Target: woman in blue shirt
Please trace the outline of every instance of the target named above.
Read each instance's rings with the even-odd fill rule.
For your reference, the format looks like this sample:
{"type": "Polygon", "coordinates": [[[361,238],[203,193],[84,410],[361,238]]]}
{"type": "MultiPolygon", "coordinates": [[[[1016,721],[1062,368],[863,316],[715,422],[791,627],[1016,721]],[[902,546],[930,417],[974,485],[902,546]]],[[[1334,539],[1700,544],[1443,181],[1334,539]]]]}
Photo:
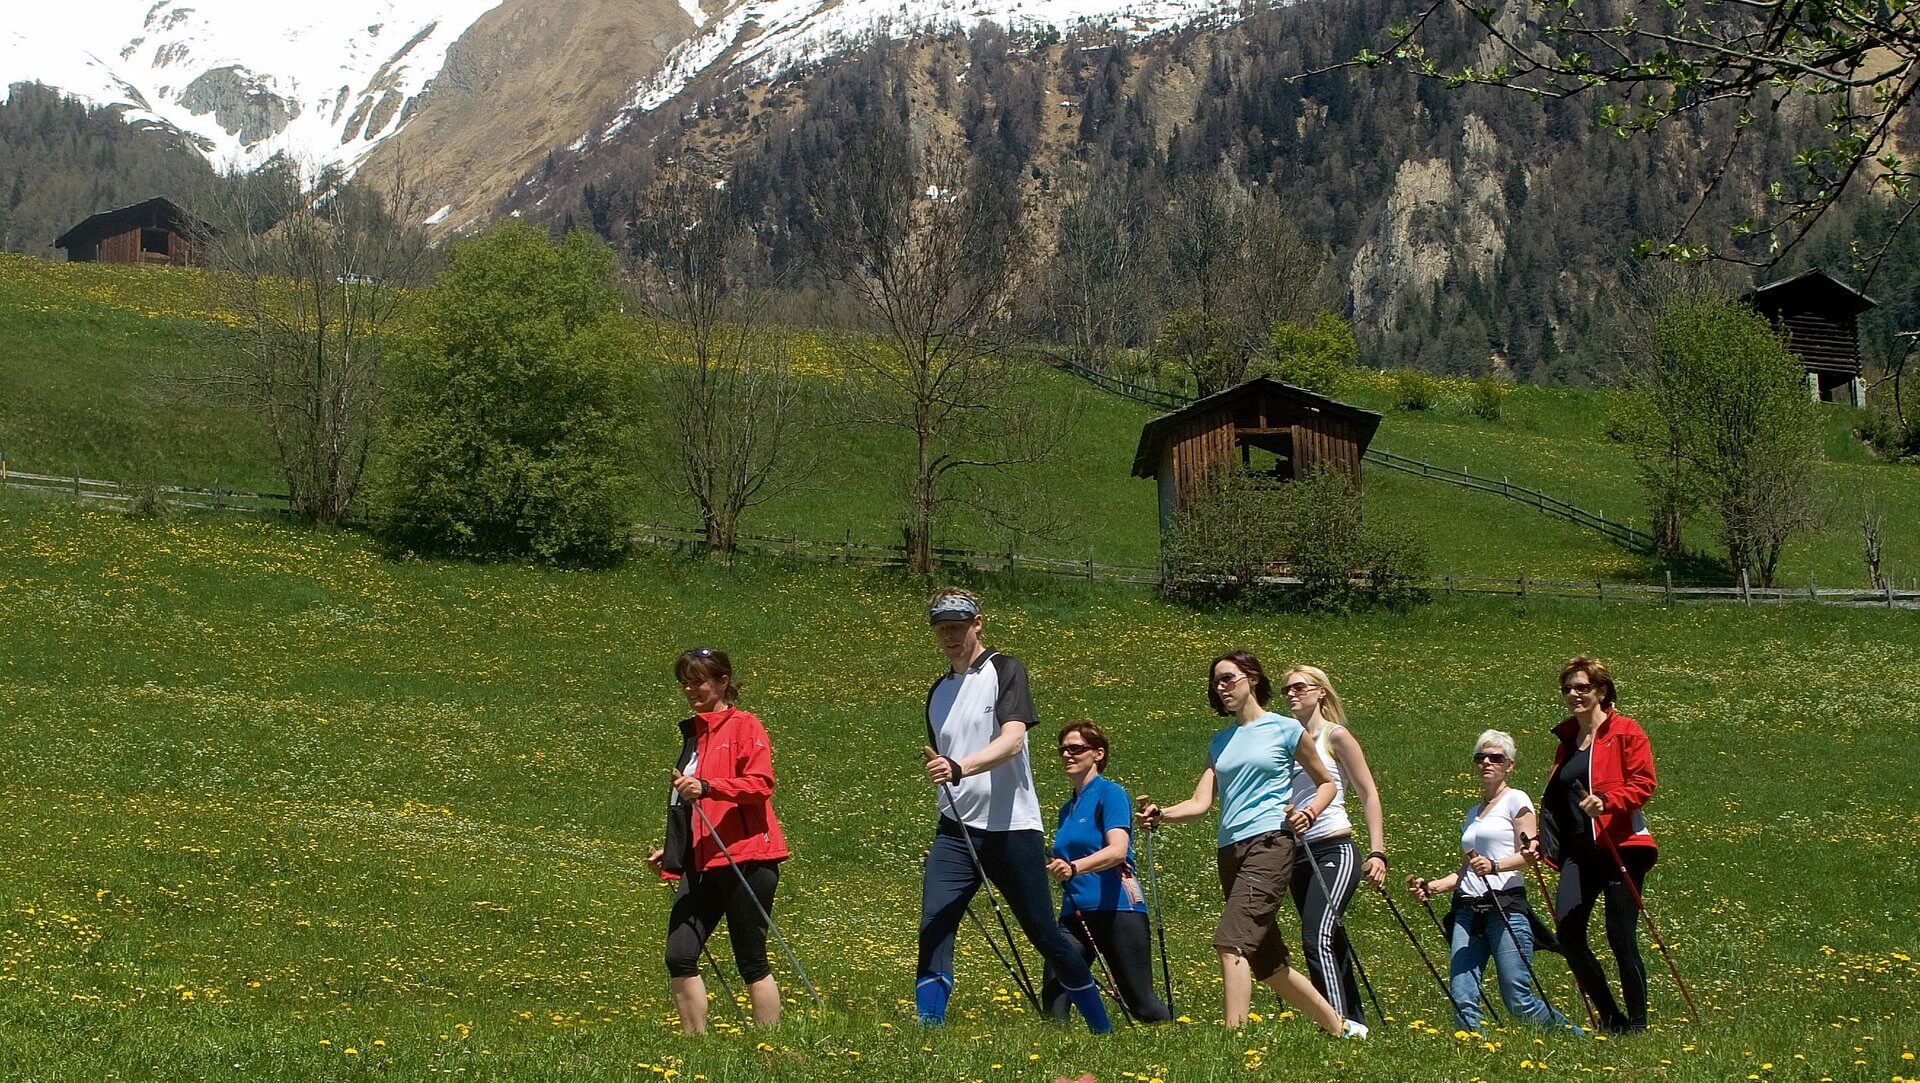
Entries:
{"type": "MultiPolygon", "coordinates": [[[[1103,961],[1130,1016],[1141,1023],[1167,1022],[1172,1013],[1153,990],[1147,908],[1134,871],[1131,853],[1131,800],[1122,786],[1100,774],[1107,762],[1108,741],[1100,727],[1091,722],[1074,722],[1061,729],[1058,740],[1062,767],[1076,789],[1060,810],[1047,872],[1064,887],[1060,924],[1090,966],[1103,961]]],[[[1043,977],[1043,998],[1051,1013],[1064,1020],[1072,1011],[1064,988],[1049,965],[1043,977]]]]}
{"type": "Polygon", "coordinates": [[[1213,806],[1217,785],[1221,798],[1216,852],[1225,904],[1213,941],[1222,968],[1225,1024],[1231,1028],[1243,1027],[1250,1013],[1253,982],[1260,981],[1334,1037],[1366,1038],[1368,1029],[1356,1020],[1344,1020],[1306,977],[1288,966],[1288,952],[1276,922],[1276,913],[1289,891],[1297,844],[1290,813],[1299,812],[1308,830],[1335,799],[1339,789],[1299,721],[1266,710],[1273,687],[1259,661],[1247,651],[1236,650],[1217,657],[1210,668],[1209,701],[1215,712],[1234,721],[1209,741],[1206,765],[1191,797],[1163,808],[1143,802],[1141,821],[1151,830],[1161,822],[1177,822],[1204,817],[1213,806]],[[1315,787],[1295,810],[1293,775],[1296,762],[1315,787]]]}

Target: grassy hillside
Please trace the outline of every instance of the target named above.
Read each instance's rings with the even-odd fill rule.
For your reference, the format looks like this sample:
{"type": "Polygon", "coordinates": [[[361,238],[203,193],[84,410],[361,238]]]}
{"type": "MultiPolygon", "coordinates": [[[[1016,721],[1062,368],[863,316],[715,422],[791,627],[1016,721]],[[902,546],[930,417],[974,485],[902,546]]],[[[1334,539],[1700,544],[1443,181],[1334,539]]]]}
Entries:
{"type": "MultiPolygon", "coordinates": [[[[0,313],[5,319],[5,364],[0,366],[0,447],[17,470],[281,489],[260,425],[192,380],[213,366],[212,333],[226,317],[211,303],[199,273],[56,264],[0,255],[0,313]]],[[[1026,510],[1028,522],[1002,525],[970,512],[954,518],[946,543],[1142,565],[1158,563],[1154,485],[1128,476],[1140,428],[1155,411],[1099,393],[1063,374],[1037,372],[1037,395],[1082,404],[1078,422],[1053,461],[986,478],[989,497],[1002,506],[1026,510]]],[[[1611,517],[1640,519],[1631,459],[1604,435],[1604,394],[1527,386],[1513,391],[1502,421],[1483,421],[1454,399],[1424,413],[1395,412],[1382,385],[1362,375],[1348,398],[1387,414],[1375,444],[1407,456],[1539,488],[1611,517]]],[[[1437,572],[1572,580],[1659,581],[1664,568],[1585,530],[1497,498],[1369,466],[1366,481],[1369,515],[1412,531],[1429,542],[1437,572]]],[[[751,513],[747,530],[814,538],[898,542],[900,485],[892,468],[908,453],[899,435],[838,423],[831,400],[831,358],[821,341],[802,337],[810,429],[804,483],[751,513]]],[[[1895,524],[1920,522],[1920,470],[1872,462],[1850,435],[1851,413],[1830,409],[1826,474],[1838,493],[1867,484],[1888,494],[1895,524]]],[[[1842,514],[1828,527],[1799,541],[1783,562],[1783,580],[1798,585],[1811,573],[1827,586],[1865,582],[1856,527],[1842,514]]],[[[1920,574],[1920,531],[1890,530],[1886,565],[1901,579],[1920,574]]],[[[655,491],[633,510],[636,520],[692,523],[692,512],[655,491]]],[[[1709,531],[1696,530],[1689,541],[1704,552],[1717,548],[1709,531]]]]}
{"type": "MultiPolygon", "coordinates": [[[[1385,793],[1394,876],[1443,871],[1472,789],[1465,760],[1475,733],[1493,724],[1518,734],[1524,785],[1537,788],[1556,711],[1555,665],[1573,650],[1595,649],[1615,662],[1626,709],[1650,727],[1662,785],[1648,815],[1662,847],[1649,896],[1708,1019],[1692,1026],[1654,958],[1654,1031],[1633,1041],[1575,1041],[1507,1027],[1470,1040],[1449,1033],[1440,996],[1377,901],[1355,902],[1353,933],[1392,1016],[1366,1045],[1331,1045],[1259,998],[1263,1019],[1238,1036],[1221,1032],[1208,936],[1218,907],[1208,824],[1169,828],[1157,848],[1180,1010],[1198,1022],[1102,1040],[1030,1020],[975,936],[964,933],[952,1022],[936,1033],[913,1026],[910,999],[918,862],[934,813],[917,771],[923,681],[942,665],[923,628],[921,585],[885,574],[771,563],[728,569],[647,556],[604,575],[382,560],[356,536],[221,519],[141,521],[16,494],[0,497],[0,869],[0,1040],[17,1079],[418,1078],[445,1072],[483,1079],[1056,1079],[1414,1078],[1459,1081],[1587,1072],[1676,1081],[1900,1079],[1920,1033],[1920,872],[1907,856],[1919,806],[1906,726],[1920,679],[1920,625],[1885,611],[1650,609],[1442,602],[1410,614],[1312,622],[1190,612],[1132,593],[1069,583],[988,581],[990,640],[1029,659],[1044,723],[1095,717],[1114,735],[1113,775],[1141,795],[1185,793],[1217,721],[1203,706],[1208,657],[1228,645],[1325,665],[1345,695],[1385,793]],[[645,874],[682,706],[666,672],[673,652],[698,642],[729,648],[776,744],[779,810],[797,855],[783,874],[777,913],[831,1007],[807,1012],[783,964],[792,1018],[775,1032],[680,1040],[660,959],[667,893],[645,874]]],[[[1047,806],[1065,795],[1055,766],[1035,757],[1047,806]]],[[[1564,1001],[1564,973],[1548,958],[1541,973],[1564,1001]]]]}

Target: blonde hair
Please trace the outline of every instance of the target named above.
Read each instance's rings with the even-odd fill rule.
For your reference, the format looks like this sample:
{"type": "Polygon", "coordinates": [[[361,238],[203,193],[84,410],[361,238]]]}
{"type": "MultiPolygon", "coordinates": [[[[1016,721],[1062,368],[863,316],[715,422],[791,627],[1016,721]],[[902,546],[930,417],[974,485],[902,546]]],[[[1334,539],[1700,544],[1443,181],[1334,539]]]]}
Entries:
{"type": "MultiPolygon", "coordinates": [[[[1334,689],[1326,673],[1318,667],[1301,664],[1289,668],[1285,676],[1289,678],[1295,674],[1305,675],[1311,683],[1323,691],[1325,697],[1320,712],[1334,725],[1347,726],[1347,719],[1343,704],[1338,694],[1334,689]]],[[[1283,687],[1288,681],[1283,679],[1283,687]]]]}

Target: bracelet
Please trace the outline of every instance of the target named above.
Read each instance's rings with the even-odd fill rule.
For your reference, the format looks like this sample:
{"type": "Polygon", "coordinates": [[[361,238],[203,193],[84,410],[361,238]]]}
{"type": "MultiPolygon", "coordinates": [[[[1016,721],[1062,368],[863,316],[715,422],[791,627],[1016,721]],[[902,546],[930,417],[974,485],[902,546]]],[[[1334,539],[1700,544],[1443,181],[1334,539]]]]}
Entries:
{"type": "Polygon", "coordinates": [[[1067,863],[1070,873],[1070,878],[1075,877],[1079,875],[1076,863],[1070,860],[1067,863]]]}
{"type": "Polygon", "coordinates": [[[1376,858],[1381,861],[1383,865],[1388,863],[1387,855],[1383,852],[1378,850],[1374,850],[1369,852],[1367,856],[1369,859],[1376,858]]]}
{"type": "Polygon", "coordinates": [[[711,791],[711,783],[707,780],[701,778],[701,792],[700,796],[703,798],[707,797],[711,791]]]}

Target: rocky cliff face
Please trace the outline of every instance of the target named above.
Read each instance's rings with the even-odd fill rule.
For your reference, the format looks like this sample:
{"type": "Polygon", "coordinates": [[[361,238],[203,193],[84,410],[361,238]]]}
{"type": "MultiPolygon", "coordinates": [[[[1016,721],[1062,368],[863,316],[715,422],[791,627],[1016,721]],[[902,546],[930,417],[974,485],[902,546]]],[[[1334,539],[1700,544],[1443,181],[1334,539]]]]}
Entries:
{"type": "Polygon", "coordinates": [[[209,70],[196,77],[182,89],[177,99],[178,104],[194,116],[210,115],[220,128],[246,145],[260,144],[283,132],[301,112],[301,104],[276,95],[267,82],[236,64],[209,70]]]}
{"type": "Polygon", "coordinates": [[[546,158],[578,144],[624,100],[636,77],[655,70],[666,52],[696,29],[692,16],[675,0],[507,0],[479,19],[449,47],[444,65],[420,96],[406,104],[405,126],[371,152],[362,166],[369,179],[410,189],[417,207],[442,230],[459,230],[481,220],[499,197],[546,158]]]}

